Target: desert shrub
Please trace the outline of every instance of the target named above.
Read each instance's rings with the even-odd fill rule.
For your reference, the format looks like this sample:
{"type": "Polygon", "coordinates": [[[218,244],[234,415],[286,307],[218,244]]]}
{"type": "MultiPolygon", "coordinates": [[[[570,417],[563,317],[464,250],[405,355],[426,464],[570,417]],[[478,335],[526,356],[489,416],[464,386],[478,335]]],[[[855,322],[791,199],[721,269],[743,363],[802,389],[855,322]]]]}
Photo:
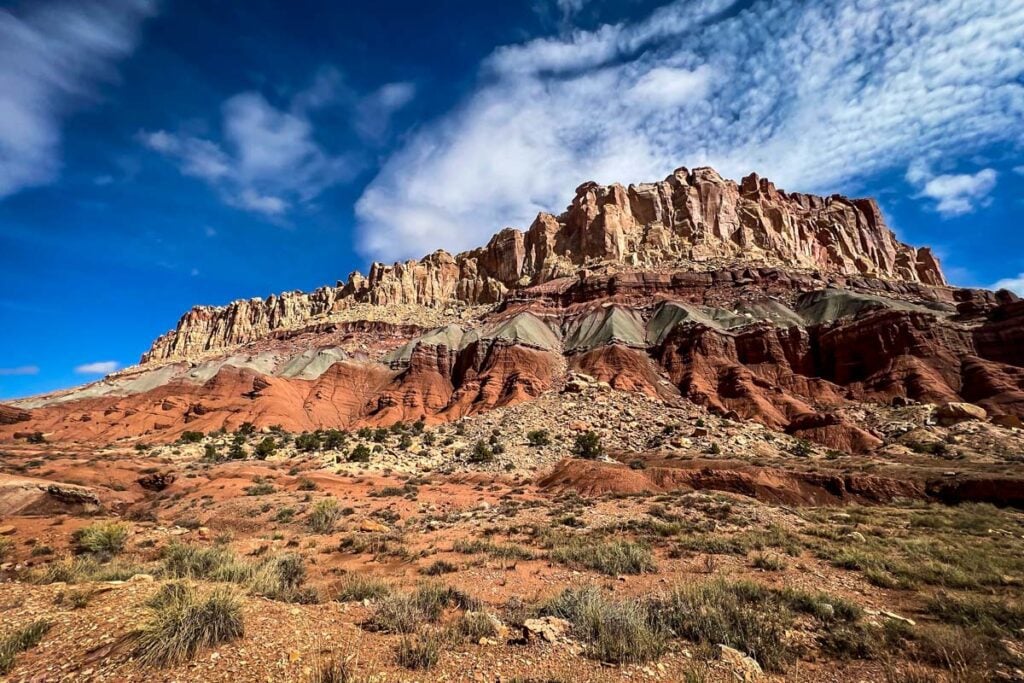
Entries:
{"type": "Polygon", "coordinates": [[[551,549],[550,556],[552,560],[574,567],[590,569],[607,575],[636,574],[655,571],[656,567],[649,548],[634,542],[622,541],[601,542],[580,538],[575,538],[562,545],[558,545],[551,549]]]}
{"type": "Polygon", "coordinates": [[[199,431],[184,431],[180,436],[179,441],[184,444],[197,443],[201,442],[203,440],[204,436],[203,432],[199,431]]]}
{"type": "Polygon", "coordinates": [[[486,442],[482,440],[478,440],[475,444],[469,458],[469,463],[479,464],[488,463],[494,461],[494,452],[491,446],[486,442]]]}
{"type": "Polygon", "coordinates": [[[551,442],[550,432],[546,429],[537,429],[529,431],[526,435],[528,444],[533,447],[540,447],[549,445],[551,442]]]}
{"type": "Polygon", "coordinates": [[[370,448],[364,444],[357,444],[349,454],[348,459],[351,462],[369,462],[371,454],[370,448]]]}
{"type": "Polygon", "coordinates": [[[316,533],[327,534],[332,532],[337,521],[341,515],[339,510],[337,501],[333,498],[326,498],[317,502],[307,517],[307,523],[316,533]]]}
{"type": "Polygon", "coordinates": [[[258,443],[254,451],[254,454],[257,459],[264,460],[275,453],[277,449],[277,442],[272,436],[267,436],[258,443]]]}
{"type": "Polygon", "coordinates": [[[90,553],[102,556],[112,556],[118,554],[124,547],[129,531],[128,525],[111,522],[99,522],[77,530],[71,536],[76,553],[90,553]]]}
{"type": "Polygon", "coordinates": [[[243,422],[236,430],[235,434],[241,436],[248,436],[254,434],[256,430],[254,424],[251,422],[243,422]]]}
{"type": "Polygon", "coordinates": [[[341,602],[360,602],[366,600],[376,600],[388,596],[391,591],[390,585],[381,580],[361,574],[348,574],[338,587],[338,592],[335,599],[341,602]]]}
{"type": "Polygon", "coordinates": [[[325,432],[322,445],[323,450],[330,451],[334,451],[339,450],[344,445],[348,435],[346,433],[336,429],[330,429],[325,432]]]}
{"type": "Polygon", "coordinates": [[[453,551],[464,554],[471,554],[484,553],[496,559],[514,560],[526,560],[533,559],[534,554],[531,550],[515,544],[498,544],[480,539],[468,540],[459,539],[454,542],[453,551]]]}
{"type": "Polygon", "coordinates": [[[435,635],[431,634],[412,636],[406,635],[399,642],[395,650],[396,660],[399,665],[410,670],[426,670],[434,667],[440,659],[441,642],[435,635]]]}
{"type": "Polygon", "coordinates": [[[295,439],[295,443],[296,449],[302,452],[313,452],[319,450],[321,447],[321,441],[319,435],[315,433],[304,432],[295,439]]]}
{"type": "Polygon", "coordinates": [[[0,537],[0,561],[4,560],[13,552],[14,546],[14,542],[7,538],[0,537]]]}
{"type": "Polygon", "coordinates": [[[249,496],[258,496],[267,495],[275,492],[275,488],[270,482],[264,481],[258,481],[243,489],[244,493],[249,496]]]}
{"type": "Polygon", "coordinates": [[[62,583],[72,584],[88,581],[116,581],[125,580],[144,571],[138,565],[120,563],[116,560],[108,563],[101,563],[93,554],[80,557],[66,558],[48,563],[42,571],[33,577],[34,582],[41,584],[62,583]]]}
{"type": "Polygon", "coordinates": [[[204,444],[204,455],[203,457],[207,460],[215,461],[220,459],[220,455],[219,450],[217,446],[211,443],[204,444]]]}
{"type": "Polygon", "coordinates": [[[464,639],[473,642],[477,642],[482,638],[494,638],[498,633],[499,624],[495,618],[483,612],[465,612],[459,616],[453,627],[454,632],[464,639]]]}
{"type": "Polygon", "coordinates": [[[573,448],[573,453],[578,457],[586,459],[596,459],[604,453],[601,437],[595,431],[587,431],[575,437],[573,448]]]}
{"type": "Polygon", "coordinates": [[[312,491],[317,490],[318,487],[315,481],[305,477],[298,478],[297,487],[298,491],[312,491]]]}
{"type": "Polygon", "coordinates": [[[46,439],[42,432],[37,431],[32,433],[31,433],[26,437],[26,441],[31,444],[41,444],[46,443],[46,439]]]}
{"type": "Polygon", "coordinates": [[[367,626],[374,630],[395,633],[416,633],[424,623],[437,622],[446,607],[457,606],[463,609],[475,609],[480,605],[475,599],[449,586],[433,583],[425,583],[412,594],[392,594],[379,601],[369,619],[367,626]]]}
{"type": "Polygon", "coordinates": [[[1024,630],[1024,606],[1000,599],[971,596],[959,597],[943,592],[931,598],[927,606],[928,611],[946,623],[973,628],[994,636],[1011,634],[1024,630]]]}
{"type": "Polygon", "coordinates": [[[780,671],[792,655],[785,641],[786,630],[791,621],[790,613],[771,592],[755,584],[743,582],[731,583],[718,581],[709,583],[680,586],[649,604],[652,617],[677,636],[699,643],[722,644],[738,649],[754,658],[767,670],[780,671]]]}
{"type": "Polygon", "coordinates": [[[607,599],[596,586],[576,589],[568,589],[542,608],[543,613],[566,619],[572,623],[575,634],[586,643],[588,656],[603,661],[616,664],[645,662],[655,659],[665,651],[670,633],[660,621],[650,619],[645,605],[640,600],[626,600],[619,602],[607,599]]]}
{"type": "Polygon", "coordinates": [[[204,597],[200,597],[192,587],[186,585],[149,606],[150,616],[140,629],[133,634],[134,649],[133,654],[142,664],[161,666],[175,665],[193,659],[200,650],[241,637],[245,633],[239,598],[232,592],[219,588],[212,591],[204,597]]]}
{"type": "Polygon", "coordinates": [[[51,628],[51,623],[44,620],[37,620],[20,629],[10,633],[0,639],[0,675],[5,675],[10,672],[14,665],[17,654],[36,646],[51,628]]]}
{"type": "Polygon", "coordinates": [[[448,573],[452,573],[458,571],[457,566],[445,560],[437,560],[429,565],[420,569],[420,573],[429,576],[437,576],[448,573]]]}
{"type": "Polygon", "coordinates": [[[399,441],[398,447],[402,450],[407,450],[413,446],[413,440],[410,434],[403,434],[399,441]]]}
{"type": "Polygon", "coordinates": [[[310,675],[309,683],[355,683],[356,679],[347,661],[335,658],[331,658],[326,660],[316,662],[310,675]]]}
{"type": "Polygon", "coordinates": [[[293,520],[295,513],[294,508],[286,507],[277,511],[274,518],[276,522],[283,523],[287,523],[293,520]]]}
{"type": "Polygon", "coordinates": [[[777,555],[759,553],[754,556],[751,561],[751,567],[767,571],[780,571],[785,569],[787,565],[786,561],[777,555]]]}

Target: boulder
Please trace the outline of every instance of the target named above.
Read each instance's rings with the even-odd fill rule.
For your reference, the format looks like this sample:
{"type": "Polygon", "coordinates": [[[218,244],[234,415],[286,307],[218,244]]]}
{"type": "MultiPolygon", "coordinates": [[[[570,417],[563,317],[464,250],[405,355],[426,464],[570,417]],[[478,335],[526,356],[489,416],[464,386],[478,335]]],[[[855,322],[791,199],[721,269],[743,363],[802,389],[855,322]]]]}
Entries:
{"type": "Polygon", "coordinates": [[[960,402],[947,402],[940,406],[936,411],[935,416],[939,423],[943,425],[949,425],[971,420],[986,420],[988,413],[984,408],[970,403],[960,402]]]}

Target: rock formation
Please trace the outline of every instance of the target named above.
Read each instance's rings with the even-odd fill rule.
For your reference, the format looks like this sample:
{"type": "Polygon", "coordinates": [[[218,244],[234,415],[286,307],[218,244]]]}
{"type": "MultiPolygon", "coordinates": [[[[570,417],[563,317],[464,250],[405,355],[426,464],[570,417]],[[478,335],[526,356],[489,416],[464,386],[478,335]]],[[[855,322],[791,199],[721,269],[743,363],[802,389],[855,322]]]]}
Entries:
{"type": "Polygon", "coordinates": [[[945,284],[939,265],[929,248],[916,249],[896,241],[873,199],[850,199],[837,195],[826,198],[777,190],[771,182],[750,174],[738,186],[709,168],[679,169],[662,182],[626,186],[581,184],[567,210],[559,216],[541,213],[526,232],[508,228],[496,234],[486,246],[454,256],[440,250],[421,259],[387,265],[374,262],[366,278],[356,271],[343,283],[308,293],[294,292],[235,302],[223,307],[198,306],[184,315],[175,330],[159,338],[141,360],[145,362],[191,358],[266,337],[275,330],[298,328],[359,303],[386,306],[444,307],[453,304],[477,305],[497,303],[519,290],[577,274],[581,268],[647,271],[682,265],[703,270],[732,261],[824,273],[930,285],[945,284]]]}
{"type": "Polygon", "coordinates": [[[899,243],[885,226],[874,201],[789,194],[752,175],[736,185],[709,169],[679,170],[663,182],[625,187],[583,184],[563,215],[541,214],[526,232],[505,228],[481,248],[455,256],[439,251],[418,261],[372,266],[367,277],[357,274],[333,287],[193,309],[145,355],[142,364],[81,388],[0,406],[0,439],[39,430],[54,440],[114,441],[121,438],[171,441],[187,430],[233,430],[246,422],[293,431],[449,421],[535,399],[548,392],[576,392],[578,375],[667,404],[696,404],[719,416],[748,421],[846,453],[868,452],[883,443],[878,434],[848,415],[851,405],[913,401],[981,406],[968,409],[1000,423],[1018,424],[1024,411],[1024,305],[1013,294],[948,287],[931,252],[899,243]]]}

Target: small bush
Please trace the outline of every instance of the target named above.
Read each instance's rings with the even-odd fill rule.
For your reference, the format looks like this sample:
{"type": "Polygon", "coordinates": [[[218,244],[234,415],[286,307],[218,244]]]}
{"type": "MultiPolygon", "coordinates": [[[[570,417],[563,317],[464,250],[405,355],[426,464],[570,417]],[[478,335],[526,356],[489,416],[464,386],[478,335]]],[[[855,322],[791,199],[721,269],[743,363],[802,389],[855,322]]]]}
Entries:
{"type": "Polygon", "coordinates": [[[527,443],[533,447],[541,447],[549,445],[551,442],[550,432],[546,429],[538,429],[527,432],[527,443]]]}
{"type": "Polygon", "coordinates": [[[43,620],[37,620],[23,628],[7,635],[0,642],[0,675],[6,675],[14,666],[16,655],[37,645],[51,628],[50,622],[43,620]]]}
{"type": "Polygon", "coordinates": [[[237,596],[223,589],[216,589],[204,598],[200,598],[193,588],[187,586],[166,595],[149,607],[151,614],[147,622],[133,636],[135,657],[145,665],[169,666],[192,660],[201,649],[240,637],[245,633],[240,602],[237,596]]]}
{"type": "Polygon", "coordinates": [[[301,452],[315,452],[321,448],[321,441],[319,436],[315,433],[304,433],[295,438],[295,443],[296,449],[301,452]]]}
{"type": "Polygon", "coordinates": [[[98,555],[112,556],[118,554],[124,547],[129,531],[128,525],[110,522],[101,522],[76,530],[72,535],[72,542],[77,553],[90,553],[98,555]]]}
{"type": "Polygon", "coordinates": [[[578,457],[586,459],[596,459],[603,455],[604,450],[600,436],[595,431],[588,431],[576,436],[573,447],[573,453],[578,457]]]}
{"type": "Polygon", "coordinates": [[[595,542],[584,539],[574,539],[567,544],[554,547],[550,552],[551,559],[570,566],[591,569],[607,575],[636,574],[655,571],[656,569],[650,550],[645,546],[632,542],[623,541],[595,542]]]}
{"type": "Polygon", "coordinates": [[[761,554],[757,554],[752,558],[751,565],[754,568],[766,571],[780,571],[785,569],[787,565],[786,561],[777,555],[761,554]]]}
{"type": "Polygon", "coordinates": [[[356,679],[349,665],[346,661],[334,658],[324,661],[318,661],[313,668],[309,681],[309,683],[355,683],[356,679]]]}
{"type": "Polygon", "coordinates": [[[469,458],[469,463],[482,464],[492,462],[494,459],[494,452],[491,446],[486,442],[482,440],[478,440],[475,444],[472,452],[469,458]]]}
{"type": "Polygon", "coordinates": [[[755,658],[766,670],[778,672],[791,657],[791,652],[785,642],[785,633],[791,621],[789,613],[773,593],[755,584],[743,582],[731,583],[717,581],[712,583],[681,586],[650,603],[651,615],[677,636],[699,643],[729,645],[755,658]]]}
{"type": "Polygon", "coordinates": [[[277,441],[272,437],[268,436],[261,441],[257,445],[254,451],[254,454],[257,459],[264,460],[275,453],[277,449],[277,441]]]}
{"type": "Polygon", "coordinates": [[[366,600],[377,600],[390,595],[391,587],[384,581],[361,574],[350,574],[345,577],[338,589],[338,593],[335,599],[341,602],[360,602],[366,600]]]}
{"type": "Polygon", "coordinates": [[[307,518],[307,523],[316,533],[327,534],[332,532],[336,523],[341,515],[339,510],[337,501],[332,498],[325,498],[316,503],[307,518]]]}
{"type": "Polygon", "coordinates": [[[396,647],[396,659],[399,665],[410,670],[425,670],[433,668],[440,659],[441,644],[438,638],[431,634],[418,636],[404,636],[396,647]]]}
{"type": "Polygon", "coordinates": [[[275,492],[275,488],[270,482],[258,481],[251,485],[244,488],[243,490],[246,495],[251,496],[258,496],[267,495],[275,492]]]}
{"type": "Polygon", "coordinates": [[[298,491],[312,491],[317,490],[318,487],[315,481],[304,477],[298,479],[297,486],[298,491]]]}
{"type": "Polygon", "coordinates": [[[454,626],[454,632],[464,639],[473,642],[478,642],[483,638],[493,638],[498,635],[499,624],[495,618],[488,614],[481,612],[466,612],[459,617],[454,626]]]}
{"type": "Polygon", "coordinates": [[[180,443],[186,444],[197,443],[201,442],[203,440],[204,436],[203,432],[199,431],[184,431],[179,438],[180,443]]]}
{"type": "Polygon", "coordinates": [[[458,571],[458,568],[453,564],[444,560],[438,560],[425,567],[420,569],[420,573],[429,576],[437,576],[448,573],[452,573],[458,571]]]}
{"type": "Polygon", "coordinates": [[[588,646],[587,655],[596,659],[614,664],[646,662],[657,658],[665,651],[670,633],[660,622],[651,620],[643,603],[637,600],[617,602],[607,599],[596,586],[578,589],[568,589],[541,609],[545,613],[566,619],[572,623],[574,631],[588,646]]]}
{"type": "Polygon", "coordinates": [[[369,447],[364,444],[359,444],[352,449],[347,459],[351,462],[370,462],[371,452],[369,447]]]}
{"type": "Polygon", "coordinates": [[[471,554],[484,553],[496,559],[511,560],[533,560],[534,554],[531,550],[515,544],[496,544],[492,542],[477,539],[471,541],[460,539],[454,542],[453,547],[454,552],[465,554],[471,554]]]}

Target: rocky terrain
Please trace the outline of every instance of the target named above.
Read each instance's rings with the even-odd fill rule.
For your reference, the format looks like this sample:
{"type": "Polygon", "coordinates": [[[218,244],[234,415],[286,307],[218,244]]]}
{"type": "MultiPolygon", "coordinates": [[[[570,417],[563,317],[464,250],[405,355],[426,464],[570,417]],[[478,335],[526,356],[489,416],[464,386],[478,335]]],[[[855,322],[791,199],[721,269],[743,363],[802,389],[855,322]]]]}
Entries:
{"type": "Polygon", "coordinates": [[[331,287],[192,309],[133,366],[89,385],[0,405],[0,674],[15,680],[368,680],[961,681],[1024,680],[1024,517],[1024,304],[1011,293],[949,287],[932,252],[898,242],[872,200],[787,193],[752,174],[737,184],[705,168],[677,171],[662,182],[628,186],[583,184],[562,215],[541,214],[525,232],[506,228],[477,250],[373,267],[331,287]]]}

